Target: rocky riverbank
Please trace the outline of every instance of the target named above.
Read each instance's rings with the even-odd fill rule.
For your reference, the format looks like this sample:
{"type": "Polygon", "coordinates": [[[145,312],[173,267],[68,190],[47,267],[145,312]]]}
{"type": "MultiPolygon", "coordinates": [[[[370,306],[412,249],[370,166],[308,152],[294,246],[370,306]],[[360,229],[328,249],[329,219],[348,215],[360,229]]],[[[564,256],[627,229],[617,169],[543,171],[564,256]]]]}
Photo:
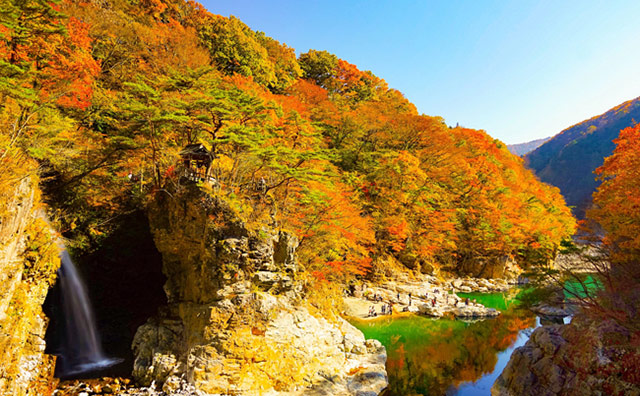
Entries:
{"type": "Polygon", "coordinates": [[[525,345],[514,351],[508,364],[493,386],[491,392],[492,396],[505,396],[574,395],[617,395],[636,396],[640,395],[640,353],[634,340],[638,336],[608,320],[596,322],[590,320],[582,314],[575,317],[571,324],[543,326],[535,330],[525,345]]]}
{"type": "Polygon", "coordinates": [[[541,303],[534,306],[529,309],[536,314],[543,316],[552,317],[564,317],[569,316],[575,313],[577,309],[575,305],[568,303],[563,303],[559,305],[553,305],[541,303]]]}
{"type": "Polygon", "coordinates": [[[372,308],[376,316],[411,312],[436,317],[451,315],[458,318],[475,318],[494,317],[499,315],[499,311],[493,308],[488,308],[472,300],[468,301],[457,296],[454,292],[499,292],[509,290],[510,286],[506,281],[498,279],[475,279],[471,278],[455,279],[444,281],[432,276],[424,276],[414,280],[407,279],[396,281],[390,281],[379,285],[371,286],[364,284],[353,286],[350,292],[351,296],[345,298],[346,311],[343,313],[347,316],[363,319],[373,318],[370,314],[372,308]],[[390,306],[392,312],[388,311],[390,306]]]}

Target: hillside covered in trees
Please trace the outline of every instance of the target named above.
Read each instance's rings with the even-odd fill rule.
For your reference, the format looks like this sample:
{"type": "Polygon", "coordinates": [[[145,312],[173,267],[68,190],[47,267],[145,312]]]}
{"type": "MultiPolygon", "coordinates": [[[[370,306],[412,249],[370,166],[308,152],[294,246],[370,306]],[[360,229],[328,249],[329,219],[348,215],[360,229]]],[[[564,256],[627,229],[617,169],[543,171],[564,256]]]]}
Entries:
{"type": "MultiPolygon", "coordinates": [[[[180,180],[179,151],[189,143],[202,143],[215,154],[212,171],[221,188],[210,191],[224,198],[249,225],[275,220],[281,228],[294,232],[300,238],[299,260],[319,279],[343,279],[354,275],[383,274],[391,266],[427,271],[465,272],[471,262],[492,263],[511,255],[522,266],[545,263],[553,257],[561,241],[573,233],[575,223],[557,188],[541,183],[502,143],[480,130],[448,127],[442,118],[418,114],[414,105],[382,79],[326,51],[311,50],[296,57],[294,49],[246,26],[241,20],[214,15],[196,3],[174,0],[54,1],[50,2],[10,0],[0,13],[0,95],[2,99],[0,146],[0,188],[6,189],[25,173],[38,172],[43,176],[46,195],[64,232],[82,249],[93,250],[118,227],[119,215],[142,209],[163,187],[180,180]]],[[[548,148],[529,155],[529,163],[548,181],[540,157],[548,148]]],[[[543,147],[555,147],[558,137],[543,147]]]]}
{"type": "Polygon", "coordinates": [[[604,159],[612,154],[615,146],[614,141],[622,129],[635,125],[640,118],[640,97],[621,104],[603,114],[584,121],[564,130],[534,151],[526,155],[525,159],[528,165],[543,182],[559,187],[568,205],[574,207],[573,212],[578,218],[584,218],[585,213],[592,201],[591,196],[600,183],[595,172],[597,168],[603,164],[604,159]]]}

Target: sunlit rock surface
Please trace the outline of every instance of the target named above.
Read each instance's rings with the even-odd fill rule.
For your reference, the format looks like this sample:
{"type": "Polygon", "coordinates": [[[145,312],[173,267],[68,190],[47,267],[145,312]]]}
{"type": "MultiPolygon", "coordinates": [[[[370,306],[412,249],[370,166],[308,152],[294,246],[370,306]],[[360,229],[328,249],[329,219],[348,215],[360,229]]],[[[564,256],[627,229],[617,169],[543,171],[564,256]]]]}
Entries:
{"type": "Polygon", "coordinates": [[[58,250],[48,226],[39,213],[40,195],[35,178],[25,177],[2,196],[0,206],[0,271],[0,395],[49,395],[55,387],[53,375],[55,358],[44,353],[45,345],[44,337],[48,321],[41,308],[59,265],[58,250]]]}
{"type": "Polygon", "coordinates": [[[460,264],[459,268],[455,269],[457,273],[463,274],[478,278],[497,278],[511,280],[515,279],[522,271],[514,260],[509,255],[497,258],[489,259],[482,259],[468,260],[460,264]]]}
{"type": "Polygon", "coordinates": [[[607,320],[597,323],[589,321],[583,316],[577,316],[570,325],[556,325],[544,326],[536,329],[525,345],[514,351],[509,362],[493,386],[491,392],[493,396],[593,395],[640,395],[640,383],[639,368],[640,356],[636,347],[631,347],[634,337],[630,332],[607,320]]]}
{"type": "Polygon", "coordinates": [[[300,278],[301,268],[296,259],[297,238],[287,233],[275,231],[267,224],[257,231],[250,230],[224,201],[199,191],[195,186],[188,186],[184,190],[161,196],[150,209],[150,223],[157,247],[163,256],[163,271],[167,277],[165,288],[169,304],[138,330],[133,342],[135,358],[133,376],[143,385],[155,384],[167,392],[176,392],[184,381],[200,391],[211,394],[298,394],[357,395],[378,394],[387,385],[385,349],[375,340],[366,341],[360,331],[341,319],[328,320],[304,304],[303,286],[300,278]]]}
{"type": "Polygon", "coordinates": [[[532,312],[534,312],[540,315],[546,316],[550,316],[565,317],[570,315],[576,310],[569,306],[554,306],[546,304],[539,304],[531,307],[532,312]]]}
{"type": "MultiPolygon", "coordinates": [[[[428,276],[418,280],[398,282],[394,281],[389,281],[379,285],[366,287],[366,290],[355,290],[353,294],[357,292],[376,308],[380,303],[391,304],[394,312],[413,312],[435,317],[441,317],[448,313],[460,318],[485,318],[498,316],[500,312],[493,308],[489,308],[473,301],[468,301],[454,294],[449,294],[448,290],[461,291],[504,291],[510,289],[505,280],[471,279],[456,279],[444,282],[428,276]]],[[[367,316],[353,309],[348,309],[346,315],[362,318],[367,316]]]]}

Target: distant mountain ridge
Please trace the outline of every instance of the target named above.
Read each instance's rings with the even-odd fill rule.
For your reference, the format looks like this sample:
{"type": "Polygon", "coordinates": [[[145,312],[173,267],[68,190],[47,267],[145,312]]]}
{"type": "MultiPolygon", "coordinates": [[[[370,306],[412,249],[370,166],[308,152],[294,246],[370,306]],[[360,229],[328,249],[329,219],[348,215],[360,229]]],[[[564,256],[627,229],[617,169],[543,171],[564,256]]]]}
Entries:
{"type": "Polygon", "coordinates": [[[507,145],[508,150],[513,154],[519,156],[523,156],[534,150],[552,138],[553,137],[548,137],[539,139],[523,143],[507,145]]]}
{"type": "Polygon", "coordinates": [[[603,114],[577,124],[564,130],[536,149],[525,156],[526,163],[542,181],[558,187],[576,216],[582,218],[591,201],[591,195],[600,183],[593,172],[603,163],[604,158],[611,155],[615,146],[612,141],[619,135],[620,130],[635,125],[640,118],[640,97],[622,103],[603,114]]]}

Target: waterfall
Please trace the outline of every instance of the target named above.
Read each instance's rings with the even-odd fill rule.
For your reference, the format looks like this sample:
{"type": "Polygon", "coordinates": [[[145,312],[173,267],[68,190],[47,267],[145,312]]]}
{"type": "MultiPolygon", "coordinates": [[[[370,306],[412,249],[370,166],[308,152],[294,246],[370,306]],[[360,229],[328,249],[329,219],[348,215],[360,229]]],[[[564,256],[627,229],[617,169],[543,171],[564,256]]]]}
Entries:
{"type": "Polygon", "coordinates": [[[108,358],[103,352],[99,334],[97,330],[96,323],[86,288],[67,250],[63,249],[60,255],[61,266],[58,272],[60,285],[63,312],[65,320],[63,347],[60,354],[61,376],[67,376],[96,370],[110,366],[119,362],[119,359],[108,358]]]}

